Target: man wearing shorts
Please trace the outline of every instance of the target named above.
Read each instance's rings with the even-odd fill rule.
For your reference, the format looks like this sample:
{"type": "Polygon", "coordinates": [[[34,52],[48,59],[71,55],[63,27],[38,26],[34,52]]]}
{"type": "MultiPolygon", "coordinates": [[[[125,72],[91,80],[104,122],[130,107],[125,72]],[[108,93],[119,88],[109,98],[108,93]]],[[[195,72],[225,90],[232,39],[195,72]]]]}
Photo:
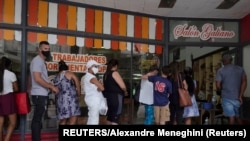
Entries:
{"type": "Polygon", "coordinates": [[[239,66],[232,64],[231,65],[232,60],[232,56],[229,54],[224,54],[222,57],[222,62],[224,66],[218,70],[216,77],[216,82],[217,90],[221,91],[221,100],[223,111],[225,116],[229,118],[229,124],[233,125],[234,124],[242,124],[242,122],[240,118],[240,107],[243,101],[242,100],[243,95],[247,86],[247,79],[246,74],[243,68],[239,66]]]}
{"type": "Polygon", "coordinates": [[[155,124],[158,125],[165,125],[170,119],[170,115],[169,102],[170,104],[169,97],[171,93],[172,95],[172,84],[167,78],[167,76],[170,72],[168,66],[163,66],[161,69],[161,76],[155,75],[150,75],[150,73],[146,73],[148,74],[142,76],[142,79],[148,79],[148,81],[153,83],[153,93],[154,103],[153,101],[154,106],[154,110],[155,124]]]}

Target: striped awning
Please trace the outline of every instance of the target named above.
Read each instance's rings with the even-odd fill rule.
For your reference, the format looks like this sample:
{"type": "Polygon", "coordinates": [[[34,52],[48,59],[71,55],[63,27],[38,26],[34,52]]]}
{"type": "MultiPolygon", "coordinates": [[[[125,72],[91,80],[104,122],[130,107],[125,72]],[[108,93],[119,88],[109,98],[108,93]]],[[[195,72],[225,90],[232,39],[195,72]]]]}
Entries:
{"type": "MultiPolygon", "coordinates": [[[[102,34],[107,34],[128,37],[132,37],[144,39],[149,39],[162,41],[163,37],[163,20],[158,18],[154,18],[146,17],[114,12],[100,10],[98,9],[87,8],[49,2],[45,1],[37,0],[28,0],[28,25],[31,26],[46,27],[87,32],[102,34]]],[[[28,32],[28,42],[39,42],[43,40],[48,40],[52,44],[56,44],[63,45],[84,47],[91,48],[102,48],[116,50],[128,50],[130,47],[128,42],[117,41],[78,37],[62,35],[40,33],[28,32]]],[[[21,10],[22,0],[0,0],[0,22],[20,24],[21,22],[21,10]]],[[[15,39],[20,41],[21,37],[20,32],[11,30],[3,30],[0,34],[0,39],[2,33],[2,38],[9,40],[15,39]]],[[[159,46],[142,44],[140,46],[142,52],[147,52],[161,54],[162,52],[162,45],[159,46]]]]}

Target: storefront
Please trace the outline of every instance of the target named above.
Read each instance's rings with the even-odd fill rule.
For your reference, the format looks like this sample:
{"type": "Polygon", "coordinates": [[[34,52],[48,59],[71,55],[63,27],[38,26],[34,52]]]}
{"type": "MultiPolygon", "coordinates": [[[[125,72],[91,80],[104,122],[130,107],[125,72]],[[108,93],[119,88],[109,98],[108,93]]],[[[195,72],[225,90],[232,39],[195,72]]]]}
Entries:
{"type": "MultiPolygon", "coordinates": [[[[119,70],[122,75],[125,82],[130,91],[129,99],[133,100],[133,87],[140,82],[140,76],[146,72],[150,65],[156,63],[160,66],[165,65],[175,60],[182,63],[182,67],[189,66],[199,66],[206,62],[206,69],[213,61],[212,67],[214,67],[219,63],[219,59],[222,52],[229,51],[236,48],[240,52],[236,55],[239,56],[238,61],[242,63],[242,53],[240,41],[240,20],[195,19],[169,18],[152,16],[122,11],[117,11],[96,7],[80,6],[57,2],[50,2],[39,0],[0,0],[0,57],[5,56],[14,61],[13,68],[18,77],[20,89],[25,92],[27,86],[26,81],[27,75],[29,71],[29,64],[31,60],[37,53],[38,43],[43,40],[47,40],[51,45],[52,58],[46,63],[51,81],[58,68],[57,64],[62,58],[69,66],[71,71],[78,75],[80,81],[86,71],[85,63],[91,58],[102,64],[97,75],[98,79],[102,79],[102,76],[106,69],[106,62],[112,58],[119,59],[119,70]],[[206,56],[210,53],[214,57],[206,56]]],[[[57,130],[57,122],[55,112],[54,100],[55,96],[52,92],[49,96],[50,100],[48,111],[45,115],[43,129],[46,130],[57,130]]],[[[30,132],[30,122],[33,114],[32,110],[27,116],[20,116],[20,131],[30,132]]],[[[198,80],[202,81],[201,71],[198,68],[195,76],[198,80]]],[[[130,124],[133,124],[133,115],[130,118],[130,124]]],[[[82,100],[81,107],[86,107],[82,100]]],[[[131,108],[129,113],[134,113],[131,108]]],[[[216,72],[212,71],[213,75],[216,72]]],[[[83,98],[84,93],[82,89],[83,98]]]]}
{"type": "MultiPolygon", "coordinates": [[[[198,88],[196,94],[198,99],[202,100],[206,100],[216,94],[216,87],[215,78],[217,70],[221,67],[221,58],[222,54],[236,48],[239,48],[238,41],[239,43],[239,25],[238,21],[214,20],[183,20],[177,19],[179,20],[170,20],[169,22],[170,32],[169,37],[169,44],[177,44],[170,52],[169,56],[173,56],[168,59],[173,61],[177,61],[181,63],[180,71],[182,71],[185,66],[191,66],[194,70],[194,78],[197,82],[197,86],[198,88]]],[[[238,62],[234,62],[239,64],[240,59],[237,59],[238,62]]]]}
{"type": "MultiPolygon", "coordinates": [[[[77,75],[80,81],[87,70],[85,65],[88,60],[93,59],[102,64],[97,75],[98,79],[102,80],[102,76],[106,69],[106,62],[112,58],[119,59],[119,70],[129,90],[129,95],[127,99],[133,99],[132,91],[135,84],[139,82],[141,74],[145,73],[151,64],[156,63],[160,66],[165,63],[163,59],[165,44],[164,38],[165,34],[165,19],[162,17],[155,17],[144,15],[137,15],[132,13],[128,14],[123,11],[110,11],[92,7],[79,7],[76,5],[70,5],[63,3],[50,2],[39,0],[0,0],[1,11],[0,15],[0,57],[5,56],[13,60],[13,70],[18,77],[20,90],[25,91],[27,86],[26,82],[29,70],[30,61],[37,55],[37,51],[38,43],[43,40],[47,40],[50,44],[51,48],[51,59],[46,62],[49,73],[49,79],[52,80],[58,69],[57,63],[62,59],[69,65],[69,69],[77,75]]],[[[58,130],[58,123],[56,117],[54,101],[56,96],[50,92],[48,110],[44,116],[43,131],[58,130]]],[[[20,116],[19,124],[16,132],[30,132],[30,125],[33,114],[33,109],[27,116],[20,116]]],[[[83,99],[84,95],[84,91],[82,90],[81,106],[83,110],[82,116],[86,116],[86,106],[83,99]]],[[[130,117],[128,122],[132,124],[133,117],[130,117]]],[[[127,111],[132,111],[131,105],[127,111]]]]}

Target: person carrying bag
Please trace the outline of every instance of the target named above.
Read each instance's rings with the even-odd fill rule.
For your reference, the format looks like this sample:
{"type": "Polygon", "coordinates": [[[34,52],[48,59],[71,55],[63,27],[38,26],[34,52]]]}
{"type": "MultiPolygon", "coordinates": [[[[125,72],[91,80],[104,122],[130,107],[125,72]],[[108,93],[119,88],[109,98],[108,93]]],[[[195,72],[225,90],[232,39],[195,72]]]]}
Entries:
{"type": "Polygon", "coordinates": [[[180,105],[178,106],[182,107],[191,106],[192,104],[191,98],[189,93],[188,90],[184,88],[182,81],[183,81],[179,73],[178,76],[178,85],[179,99],[179,103],[180,105]]]}

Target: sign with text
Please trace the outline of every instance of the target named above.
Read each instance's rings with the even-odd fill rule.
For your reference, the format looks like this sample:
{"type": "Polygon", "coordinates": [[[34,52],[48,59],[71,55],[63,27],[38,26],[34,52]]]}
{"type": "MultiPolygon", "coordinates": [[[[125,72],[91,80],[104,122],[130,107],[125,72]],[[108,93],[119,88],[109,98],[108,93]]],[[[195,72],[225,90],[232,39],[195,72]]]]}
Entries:
{"type": "Polygon", "coordinates": [[[60,53],[57,52],[51,52],[52,60],[51,62],[46,62],[47,67],[48,71],[58,71],[58,63],[60,60],[64,60],[68,66],[70,71],[75,72],[77,72],[82,73],[87,71],[86,64],[89,60],[94,60],[102,65],[99,68],[99,72],[97,73],[103,73],[106,71],[106,67],[108,67],[104,64],[106,64],[107,60],[106,56],[91,55],[79,54],[60,53]]]}
{"type": "Polygon", "coordinates": [[[235,32],[233,31],[225,30],[224,31],[222,26],[219,26],[215,28],[213,24],[207,23],[202,26],[201,31],[194,25],[188,26],[188,24],[180,24],[174,27],[173,32],[174,38],[177,39],[180,37],[186,37],[193,38],[197,37],[204,41],[211,39],[218,38],[225,38],[230,39],[234,37],[235,36],[235,32]]]}

